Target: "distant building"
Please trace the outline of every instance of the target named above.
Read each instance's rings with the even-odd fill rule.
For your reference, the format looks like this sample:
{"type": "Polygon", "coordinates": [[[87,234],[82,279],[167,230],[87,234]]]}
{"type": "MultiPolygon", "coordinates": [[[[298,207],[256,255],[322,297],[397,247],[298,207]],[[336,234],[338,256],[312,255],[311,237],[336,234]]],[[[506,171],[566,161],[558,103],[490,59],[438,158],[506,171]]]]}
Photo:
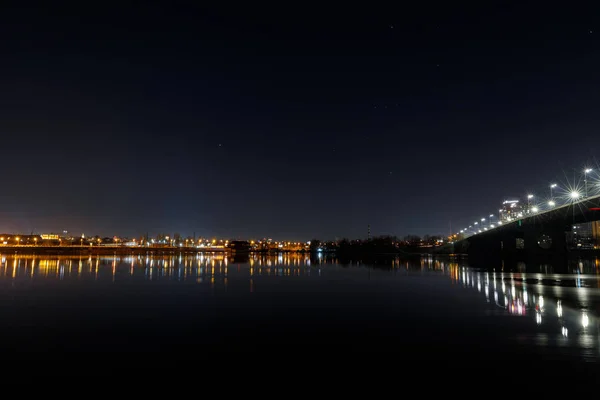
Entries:
{"type": "Polygon", "coordinates": [[[522,218],[525,212],[524,207],[520,204],[519,200],[506,200],[502,204],[502,208],[499,210],[500,214],[500,221],[504,222],[508,222],[520,218],[522,218]]]}
{"type": "Polygon", "coordinates": [[[591,222],[578,224],[572,226],[572,231],[568,233],[567,238],[568,246],[575,249],[580,249],[584,250],[589,249],[595,249],[600,248],[600,221],[595,221],[591,222]]]}
{"type": "Polygon", "coordinates": [[[229,248],[232,253],[246,253],[250,251],[250,242],[246,241],[238,240],[232,240],[229,244],[229,248]]]}

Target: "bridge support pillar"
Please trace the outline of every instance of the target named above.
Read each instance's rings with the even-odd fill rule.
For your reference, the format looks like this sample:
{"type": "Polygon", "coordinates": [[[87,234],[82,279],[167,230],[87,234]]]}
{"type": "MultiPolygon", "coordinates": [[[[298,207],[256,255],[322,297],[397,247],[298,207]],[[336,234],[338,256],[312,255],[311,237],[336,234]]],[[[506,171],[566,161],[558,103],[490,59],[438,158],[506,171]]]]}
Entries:
{"type": "Polygon", "coordinates": [[[523,228],[524,236],[525,252],[529,258],[546,257],[550,256],[558,258],[566,256],[567,250],[566,232],[571,228],[556,223],[552,224],[537,223],[526,226],[523,228]]]}

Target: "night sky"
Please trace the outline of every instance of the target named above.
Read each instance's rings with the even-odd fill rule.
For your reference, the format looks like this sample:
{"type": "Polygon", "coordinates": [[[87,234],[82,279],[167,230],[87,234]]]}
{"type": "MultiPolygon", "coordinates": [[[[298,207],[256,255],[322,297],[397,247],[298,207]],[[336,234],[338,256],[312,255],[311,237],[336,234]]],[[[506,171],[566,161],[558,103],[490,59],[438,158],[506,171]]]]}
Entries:
{"type": "Polygon", "coordinates": [[[0,232],[68,232],[107,235],[134,235],[178,232],[185,235],[298,240],[366,237],[368,224],[373,234],[446,234],[496,210],[504,199],[540,189],[596,159],[600,135],[600,9],[541,2],[534,7],[485,5],[477,8],[440,8],[438,2],[419,2],[423,8],[370,9],[302,9],[283,2],[282,8],[206,8],[174,2],[150,6],[140,2],[95,8],[86,2],[81,6],[0,9],[0,129],[1,135],[0,232]]]}

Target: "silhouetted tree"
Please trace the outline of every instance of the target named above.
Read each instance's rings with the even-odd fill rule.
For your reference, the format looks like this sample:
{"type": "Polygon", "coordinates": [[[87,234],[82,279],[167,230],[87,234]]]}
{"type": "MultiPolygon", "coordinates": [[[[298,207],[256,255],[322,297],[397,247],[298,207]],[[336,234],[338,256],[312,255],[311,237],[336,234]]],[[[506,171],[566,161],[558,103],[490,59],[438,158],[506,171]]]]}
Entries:
{"type": "Polygon", "coordinates": [[[312,252],[316,252],[320,246],[321,245],[321,241],[318,239],[312,239],[310,242],[310,251],[312,252]]]}

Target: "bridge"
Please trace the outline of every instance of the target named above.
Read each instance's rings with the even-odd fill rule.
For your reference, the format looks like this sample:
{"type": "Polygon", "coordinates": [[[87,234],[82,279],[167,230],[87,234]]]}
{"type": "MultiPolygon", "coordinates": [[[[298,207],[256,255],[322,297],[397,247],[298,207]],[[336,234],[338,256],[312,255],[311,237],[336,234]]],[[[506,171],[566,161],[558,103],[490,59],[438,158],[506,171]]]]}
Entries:
{"type": "Polygon", "coordinates": [[[465,252],[469,257],[486,258],[496,257],[507,258],[517,257],[526,258],[549,256],[553,258],[566,255],[569,251],[567,240],[567,232],[572,231],[574,225],[600,220],[600,195],[596,195],[551,209],[525,215],[521,218],[498,224],[490,224],[486,229],[469,234],[464,234],[454,243],[456,252],[465,252]]]}
{"type": "MultiPolygon", "coordinates": [[[[572,250],[566,235],[577,225],[600,220],[600,176],[588,182],[588,178],[593,169],[585,168],[583,184],[566,184],[556,197],[552,196],[552,189],[557,190],[557,184],[550,185],[550,198],[540,202],[533,202],[534,194],[527,195],[527,207],[518,207],[518,212],[510,213],[510,209],[501,209],[499,215],[491,214],[487,217],[478,219],[470,225],[454,235],[453,252],[469,254],[469,258],[482,259],[498,258],[503,259],[517,258],[522,259],[536,259],[545,258],[552,260],[568,255],[572,250]]],[[[504,201],[511,207],[515,206],[518,200],[504,201]]]]}

